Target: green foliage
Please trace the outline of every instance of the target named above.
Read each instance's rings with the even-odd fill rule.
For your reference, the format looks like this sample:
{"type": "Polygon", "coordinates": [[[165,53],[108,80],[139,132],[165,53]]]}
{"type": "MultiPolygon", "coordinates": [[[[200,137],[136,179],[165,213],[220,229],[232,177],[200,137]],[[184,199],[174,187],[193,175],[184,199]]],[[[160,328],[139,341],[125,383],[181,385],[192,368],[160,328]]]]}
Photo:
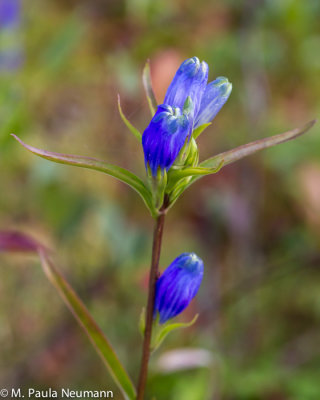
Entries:
{"type": "Polygon", "coordinates": [[[121,118],[127,127],[131,132],[138,140],[141,144],[142,137],[141,133],[135,128],[125,116],[122,110],[120,100],[120,95],[118,95],[118,107],[121,118]]]}
{"type": "Polygon", "coordinates": [[[159,324],[157,320],[155,323],[151,347],[154,352],[162,343],[165,339],[167,335],[173,331],[185,328],[191,327],[196,321],[198,317],[198,315],[196,315],[190,322],[186,323],[177,323],[168,322],[164,324],[159,324]]]}

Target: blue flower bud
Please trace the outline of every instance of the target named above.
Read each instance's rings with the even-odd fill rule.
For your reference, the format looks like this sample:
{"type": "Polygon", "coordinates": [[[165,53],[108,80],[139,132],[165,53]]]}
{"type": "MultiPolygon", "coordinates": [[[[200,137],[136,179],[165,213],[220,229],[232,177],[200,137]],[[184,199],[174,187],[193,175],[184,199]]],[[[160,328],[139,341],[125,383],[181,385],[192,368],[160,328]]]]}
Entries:
{"type": "Polygon", "coordinates": [[[197,115],[200,107],[201,99],[206,87],[208,76],[208,66],[206,62],[200,62],[197,56],[184,61],[179,68],[176,73],[167,91],[164,101],[164,103],[182,109],[188,96],[190,97],[194,106],[194,115],[197,115]]]}
{"type": "Polygon", "coordinates": [[[204,124],[211,122],[216,115],[220,110],[227,100],[232,90],[232,85],[227,78],[223,77],[219,77],[212,82],[208,84],[202,97],[199,113],[196,117],[195,122],[195,128],[204,124]]]}
{"type": "Polygon", "coordinates": [[[157,281],[154,313],[154,317],[156,317],[158,312],[160,316],[160,323],[163,323],[179,314],[186,308],[197,293],[203,277],[203,262],[195,253],[183,253],[177,257],[163,273],[157,281]]]}
{"type": "Polygon", "coordinates": [[[182,112],[180,108],[164,104],[159,106],[156,113],[152,119],[149,125],[144,132],[142,138],[142,143],[144,152],[146,168],[150,167],[153,177],[157,175],[158,168],[168,170],[173,164],[191,131],[192,127],[189,116],[187,112],[182,112]]]}

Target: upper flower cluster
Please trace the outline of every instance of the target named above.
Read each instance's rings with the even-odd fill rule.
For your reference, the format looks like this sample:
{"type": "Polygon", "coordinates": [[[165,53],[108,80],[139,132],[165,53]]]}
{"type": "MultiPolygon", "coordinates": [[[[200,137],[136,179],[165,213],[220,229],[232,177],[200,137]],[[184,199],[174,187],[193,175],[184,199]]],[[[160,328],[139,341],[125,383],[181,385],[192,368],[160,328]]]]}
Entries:
{"type": "Polygon", "coordinates": [[[142,140],[146,167],[150,167],[153,176],[156,176],[158,169],[164,170],[168,171],[175,161],[181,149],[194,130],[202,125],[210,122],[216,115],[227,100],[231,92],[232,87],[227,78],[219,77],[215,80],[207,84],[208,78],[208,66],[206,62],[200,62],[197,56],[184,61],[177,71],[165,95],[164,104],[158,106],[157,110],[149,125],[143,133],[142,140]]]}

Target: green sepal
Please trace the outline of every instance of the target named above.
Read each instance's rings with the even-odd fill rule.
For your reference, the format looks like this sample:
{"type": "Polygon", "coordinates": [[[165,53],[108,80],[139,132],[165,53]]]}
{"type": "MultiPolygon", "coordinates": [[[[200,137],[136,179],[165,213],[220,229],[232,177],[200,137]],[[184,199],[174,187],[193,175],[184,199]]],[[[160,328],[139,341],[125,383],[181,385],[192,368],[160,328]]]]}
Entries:
{"type": "Polygon", "coordinates": [[[183,106],[183,114],[184,114],[188,115],[192,113],[194,109],[194,105],[190,96],[188,96],[185,101],[184,105],[183,106]]]}
{"type": "Polygon", "coordinates": [[[184,166],[190,166],[194,167],[194,166],[198,165],[199,159],[199,152],[197,144],[194,138],[191,137],[189,141],[188,147],[187,150],[187,154],[184,166]]]}
{"type": "Polygon", "coordinates": [[[220,161],[216,166],[208,168],[200,167],[188,167],[182,168],[173,172],[174,175],[173,175],[176,180],[178,180],[182,179],[186,177],[199,177],[216,173],[221,169],[224,164],[223,165],[223,160],[218,160],[220,161]]]}
{"type": "Polygon", "coordinates": [[[164,324],[159,324],[158,319],[154,322],[153,332],[151,344],[151,351],[155,351],[162,343],[166,337],[169,333],[175,330],[189,327],[193,325],[196,321],[198,317],[198,313],[190,322],[186,323],[172,323],[168,322],[164,324]]]}
{"type": "Polygon", "coordinates": [[[152,199],[153,209],[157,210],[157,213],[163,204],[165,192],[167,185],[167,172],[165,169],[161,171],[160,166],[157,171],[157,175],[155,178],[152,174],[149,164],[147,166],[147,173],[150,190],[150,191],[152,195],[152,199]]]}
{"type": "Polygon", "coordinates": [[[153,91],[151,77],[149,60],[148,60],[145,65],[143,72],[142,79],[145,92],[150,110],[152,116],[154,116],[158,106],[157,103],[154,92],[153,91]]]}
{"type": "Polygon", "coordinates": [[[118,108],[120,116],[122,120],[134,136],[138,139],[141,144],[142,140],[142,134],[138,131],[140,130],[136,129],[126,117],[123,112],[121,106],[120,100],[120,96],[118,93],[118,108]]]}
{"type": "Polygon", "coordinates": [[[194,166],[198,164],[199,158],[199,153],[197,145],[195,140],[191,137],[187,137],[184,144],[179,153],[177,158],[168,173],[170,175],[171,170],[176,170],[182,168],[186,166],[194,166]]]}
{"type": "Polygon", "coordinates": [[[221,169],[223,165],[223,160],[219,164],[211,168],[206,168],[194,166],[177,169],[170,171],[170,180],[166,190],[169,195],[170,193],[170,205],[173,200],[176,200],[176,196],[181,194],[187,187],[189,187],[191,182],[193,182],[203,176],[212,174],[216,173],[221,169]]]}
{"type": "Polygon", "coordinates": [[[206,123],[202,125],[197,127],[192,133],[192,137],[195,139],[197,139],[204,130],[212,124],[211,121],[210,123],[206,123]]]}

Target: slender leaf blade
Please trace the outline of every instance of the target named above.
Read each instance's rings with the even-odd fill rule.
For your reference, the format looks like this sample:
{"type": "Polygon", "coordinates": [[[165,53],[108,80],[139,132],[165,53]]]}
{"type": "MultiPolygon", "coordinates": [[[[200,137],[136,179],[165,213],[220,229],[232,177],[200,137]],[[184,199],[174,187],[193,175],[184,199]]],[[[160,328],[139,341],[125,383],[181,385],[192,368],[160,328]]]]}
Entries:
{"type": "Polygon", "coordinates": [[[152,116],[154,115],[157,109],[157,103],[155,95],[153,91],[152,85],[150,68],[150,64],[149,60],[148,60],[145,65],[142,76],[143,84],[148,102],[150,110],[152,116]]]}
{"type": "Polygon", "coordinates": [[[221,162],[223,162],[223,166],[230,164],[238,160],[248,156],[260,150],[268,148],[287,141],[292,140],[300,136],[305,133],[315,124],[316,120],[314,120],[309,122],[302,127],[298,128],[276,135],[262,139],[240,146],[236,148],[219,154],[200,163],[200,167],[208,168],[215,167],[221,162]]]}
{"type": "Polygon", "coordinates": [[[28,235],[19,232],[9,231],[0,231],[0,252],[27,252],[35,253],[39,255],[42,267],[46,276],[56,289],[89,338],[113,378],[122,392],[126,400],[135,400],[136,396],[135,388],[129,376],[119,360],[110,343],[83,303],[70,285],[54,265],[49,255],[49,250],[40,243],[28,235]]]}
{"type": "Polygon", "coordinates": [[[136,397],[136,392],[133,384],[117,356],[108,340],[83,303],[69,284],[56,268],[46,253],[40,249],[39,254],[42,267],[47,277],[59,293],[63,300],[79,323],[82,327],[106,366],[114,380],[121,390],[125,398],[129,400],[134,400],[136,397]]]}
{"type": "MultiPolygon", "coordinates": [[[[170,205],[168,208],[172,207],[183,192],[195,182],[202,177],[211,173],[215,173],[225,166],[250,155],[260,150],[274,146],[296,138],[302,135],[312,128],[316,121],[317,120],[312,120],[303,126],[283,133],[262,139],[243,145],[231,150],[221,153],[202,162],[198,165],[199,171],[198,169],[199,174],[194,174],[189,181],[184,184],[183,180],[181,185],[178,184],[174,192],[170,196],[170,205]],[[202,168],[204,172],[207,168],[208,173],[200,173],[202,168]],[[210,168],[213,172],[209,172],[210,168]]],[[[188,175],[190,171],[186,168],[184,173],[182,169],[181,175],[188,175]]]]}
{"type": "Polygon", "coordinates": [[[15,135],[11,134],[21,145],[34,154],[38,156],[53,162],[80,167],[88,169],[91,169],[102,172],[115,178],[125,183],[135,190],[142,198],[150,211],[153,216],[154,212],[152,204],[152,197],[149,190],[140,178],[139,178],[134,174],[127,170],[118,166],[113,165],[97,159],[89,157],[51,152],[28,145],[15,135]]]}
{"type": "Polygon", "coordinates": [[[142,136],[140,132],[136,129],[126,117],[123,112],[121,106],[120,99],[120,95],[118,95],[118,108],[120,116],[123,121],[127,127],[131,132],[138,140],[141,144],[142,140],[142,136]]]}

